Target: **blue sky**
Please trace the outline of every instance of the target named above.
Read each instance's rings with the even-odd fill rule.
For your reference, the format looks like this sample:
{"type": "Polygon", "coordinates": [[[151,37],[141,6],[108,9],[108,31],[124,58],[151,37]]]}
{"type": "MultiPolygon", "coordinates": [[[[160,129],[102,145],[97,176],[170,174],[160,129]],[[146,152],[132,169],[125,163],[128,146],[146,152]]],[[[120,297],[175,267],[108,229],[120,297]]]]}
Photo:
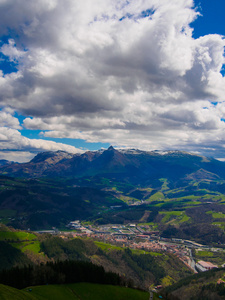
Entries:
{"type": "Polygon", "coordinates": [[[194,28],[194,32],[193,36],[196,38],[209,34],[219,34],[224,35],[225,33],[224,10],[225,12],[225,2],[221,0],[212,1],[210,0],[199,1],[197,0],[195,2],[197,7],[199,7],[198,11],[200,12],[202,16],[197,19],[192,25],[194,28]]]}
{"type": "Polygon", "coordinates": [[[66,7],[61,0],[30,0],[28,5],[26,0],[0,1],[0,153],[0,157],[21,162],[30,160],[37,152],[63,150],[76,153],[85,150],[95,150],[109,146],[135,148],[146,150],[185,150],[225,160],[224,147],[225,111],[224,46],[225,25],[223,14],[225,10],[225,3],[221,0],[212,1],[172,0],[167,3],[162,0],[135,0],[122,2],[118,0],[85,0],[76,4],[73,0],[69,0],[66,7]]]}
{"type": "MultiPolygon", "coordinates": [[[[194,28],[193,36],[194,38],[198,38],[205,35],[212,34],[219,34],[225,36],[225,24],[224,19],[225,3],[223,0],[219,0],[213,1],[207,0],[201,1],[195,0],[196,7],[198,7],[198,10],[201,15],[195,20],[191,26],[194,28]]],[[[224,68],[221,72],[224,76],[225,73],[224,68]]]]}

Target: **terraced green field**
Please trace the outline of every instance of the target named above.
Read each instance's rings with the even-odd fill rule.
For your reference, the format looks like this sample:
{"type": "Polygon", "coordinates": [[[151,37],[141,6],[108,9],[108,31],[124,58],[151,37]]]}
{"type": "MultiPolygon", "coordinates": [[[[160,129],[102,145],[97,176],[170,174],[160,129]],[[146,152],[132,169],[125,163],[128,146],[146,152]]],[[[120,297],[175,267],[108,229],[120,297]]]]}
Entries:
{"type": "Polygon", "coordinates": [[[184,211],[176,211],[162,212],[162,211],[158,213],[165,216],[164,217],[163,216],[162,223],[168,223],[179,224],[185,222],[186,222],[191,218],[189,217],[188,217],[184,211]]]}
{"type": "Polygon", "coordinates": [[[94,242],[95,244],[104,251],[115,250],[122,250],[123,248],[109,244],[101,242],[95,241],[94,242]]]}
{"type": "Polygon", "coordinates": [[[28,242],[22,242],[16,243],[14,242],[9,244],[16,248],[22,251],[22,252],[26,252],[28,250],[36,254],[40,253],[40,242],[38,241],[32,241],[28,242]]]}
{"type": "Polygon", "coordinates": [[[213,222],[212,224],[219,227],[224,230],[225,230],[225,222],[213,222]]]}
{"type": "Polygon", "coordinates": [[[0,240],[4,240],[19,241],[31,241],[35,239],[37,239],[36,235],[35,235],[31,233],[26,232],[22,232],[18,231],[19,232],[7,231],[1,231],[0,234],[0,240]]]}
{"type": "Polygon", "coordinates": [[[195,251],[195,256],[197,260],[200,260],[209,261],[221,267],[221,265],[225,263],[225,254],[224,250],[222,250],[217,252],[209,251],[195,251]]]}
{"type": "MultiPolygon", "coordinates": [[[[102,250],[108,252],[106,251],[115,250],[123,250],[124,248],[112,245],[113,244],[110,244],[102,242],[94,241],[95,245],[102,249],[102,250]]],[[[163,254],[156,252],[147,251],[138,249],[130,249],[134,255],[135,254],[139,255],[142,254],[150,254],[154,256],[162,256],[163,254]]]]}
{"type": "Polygon", "coordinates": [[[218,212],[208,211],[207,214],[211,214],[214,219],[218,219],[225,218],[225,214],[221,213],[223,212],[218,212]]]}
{"type": "Polygon", "coordinates": [[[165,198],[163,193],[162,192],[158,192],[154,194],[146,201],[160,201],[164,199],[165,198]]]}
{"type": "Polygon", "coordinates": [[[42,256],[43,254],[39,252],[41,251],[40,246],[40,242],[35,234],[27,232],[19,231],[0,231],[0,241],[4,241],[8,243],[15,248],[19,250],[23,253],[28,252],[32,253],[37,256],[42,256]]]}

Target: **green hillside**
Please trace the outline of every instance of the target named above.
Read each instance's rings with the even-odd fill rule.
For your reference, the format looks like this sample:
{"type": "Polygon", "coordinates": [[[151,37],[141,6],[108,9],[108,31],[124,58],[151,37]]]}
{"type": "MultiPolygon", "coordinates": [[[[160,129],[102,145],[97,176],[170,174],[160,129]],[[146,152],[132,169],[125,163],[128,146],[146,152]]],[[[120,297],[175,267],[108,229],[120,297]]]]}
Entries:
{"type": "Polygon", "coordinates": [[[0,299],[3,300],[35,300],[39,299],[35,296],[26,292],[27,291],[22,291],[15,288],[0,284],[0,299]]]}
{"type": "Polygon", "coordinates": [[[162,293],[166,299],[177,300],[207,300],[205,299],[212,300],[219,300],[225,299],[225,269],[213,269],[213,270],[193,275],[182,280],[171,286],[164,289],[162,293]]]}
{"type": "MultiPolygon", "coordinates": [[[[151,224],[152,228],[159,230],[161,236],[166,237],[170,237],[188,239],[204,244],[209,244],[214,245],[218,243],[225,244],[225,194],[225,181],[214,179],[207,180],[200,178],[194,180],[182,179],[174,186],[167,180],[161,178],[157,187],[150,189],[141,189],[134,186],[130,187],[113,180],[107,186],[115,196],[129,204],[138,204],[133,206],[130,205],[127,209],[120,209],[112,211],[108,210],[89,219],[94,223],[99,224],[115,223],[113,224],[125,224],[129,222],[141,224],[151,224]],[[127,197],[132,194],[133,198],[129,202],[127,197]]],[[[98,185],[102,188],[104,188],[100,180],[92,183],[98,185]]],[[[152,186],[149,183],[149,188],[152,186]]]]}
{"type": "MultiPolygon", "coordinates": [[[[71,261],[82,261],[91,262],[97,265],[103,266],[106,271],[117,273],[126,280],[130,282],[128,285],[148,289],[149,285],[155,285],[163,283],[165,285],[175,282],[182,278],[191,274],[191,271],[176,257],[170,254],[164,254],[144,251],[142,250],[134,250],[91,240],[87,238],[74,238],[70,237],[63,239],[59,237],[55,237],[48,234],[37,235],[27,232],[18,231],[5,227],[6,231],[0,231],[0,239],[11,236],[11,238],[0,242],[0,271],[4,269],[10,269],[13,267],[20,267],[31,265],[36,266],[32,272],[34,279],[38,271],[37,267],[40,263],[44,264],[51,261],[55,262],[68,260],[71,261]]],[[[10,281],[3,281],[1,283],[10,285],[10,281]]],[[[40,284],[31,281],[28,285],[40,284]]],[[[4,280],[5,276],[0,273],[4,280]]]]}
{"type": "Polygon", "coordinates": [[[24,231],[16,230],[12,228],[9,228],[2,224],[0,224],[0,270],[4,269],[8,269],[12,267],[26,265],[34,263],[39,263],[46,262],[46,258],[40,247],[41,243],[39,239],[40,237],[36,234],[30,232],[24,231]]]}
{"type": "Polygon", "coordinates": [[[104,212],[108,208],[113,205],[118,205],[125,206],[124,202],[113,196],[112,193],[106,192],[94,187],[85,187],[75,186],[75,183],[66,182],[65,179],[54,180],[48,179],[35,179],[31,180],[27,179],[10,179],[0,176],[0,222],[12,227],[27,230],[29,227],[31,230],[50,229],[53,227],[60,227],[65,229],[68,222],[74,219],[83,219],[83,220],[96,215],[100,212],[104,212]]]}
{"type": "MultiPolygon", "coordinates": [[[[157,228],[162,236],[190,239],[200,243],[225,243],[225,180],[216,178],[205,179],[203,175],[199,177],[181,178],[175,182],[166,178],[159,178],[156,183],[152,178],[148,183],[141,182],[138,186],[131,181],[121,181],[116,178],[107,178],[107,174],[103,175],[77,178],[64,178],[52,179],[46,178],[32,179],[21,179],[0,177],[0,222],[13,227],[27,230],[48,229],[55,227],[66,230],[66,225],[72,220],[77,219],[98,225],[107,224],[147,223],[151,223],[153,228],[157,228]]],[[[15,237],[11,234],[6,234],[1,239],[21,239],[25,240],[34,239],[34,237],[15,237]]],[[[35,246],[38,253],[38,246],[37,242],[35,246]]]]}
{"type": "MultiPolygon", "coordinates": [[[[126,299],[133,300],[145,300],[149,299],[149,293],[138,290],[114,286],[85,283],[77,283],[79,284],[57,285],[50,285],[30,287],[20,290],[10,287],[4,285],[0,285],[0,300],[21,300],[25,299],[30,300],[48,300],[52,299],[57,300],[98,300],[122,300],[126,299]]],[[[159,299],[155,294],[153,299],[159,299]]]]}
{"type": "MultiPolygon", "coordinates": [[[[111,147],[107,151],[88,152],[81,155],[73,155],[63,152],[48,152],[38,154],[31,162],[24,164],[11,164],[0,168],[0,218],[0,222],[15,228],[36,230],[57,228],[66,230],[66,226],[70,221],[78,220],[96,224],[104,224],[151,223],[154,228],[159,230],[161,236],[190,239],[200,243],[225,244],[225,163],[217,160],[183,152],[173,151],[162,154],[156,152],[134,151],[119,151],[111,147]]],[[[36,252],[40,251],[37,244],[35,244],[36,252]]]]}
{"type": "Polygon", "coordinates": [[[38,299],[44,299],[65,300],[75,299],[86,300],[106,300],[104,299],[111,300],[122,300],[126,299],[135,300],[145,300],[149,299],[149,293],[133,289],[114,286],[85,283],[79,283],[77,284],[73,284],[57,286],[58,285],[48,286],[44,286],[32,287],[32,292],[29,292],[33,295],[38,299]]]}
{"type": "Polygon", "coordinates": [[[12,267],[19,266],[27,265],[32,263],[28,256],[23,253],[18,249],[17,249],[8,243],[6,242],[0,241],[0,270],[4,269],[8,269],[12,267]]]}

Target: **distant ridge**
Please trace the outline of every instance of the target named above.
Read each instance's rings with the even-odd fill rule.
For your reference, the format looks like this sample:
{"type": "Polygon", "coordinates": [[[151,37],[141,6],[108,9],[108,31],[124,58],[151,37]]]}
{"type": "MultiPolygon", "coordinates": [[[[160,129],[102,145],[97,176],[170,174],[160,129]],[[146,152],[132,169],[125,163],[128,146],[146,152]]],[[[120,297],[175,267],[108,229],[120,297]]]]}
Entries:
{"type": "Polygon", "coordinates": [[[0,166],[11,165],[9,164],[15,163],[13,161],[3,160],[5,159],[1,160],[0,161],[0,166]]]}
{"type": "Polygon", "coordinates": [[[115,149],[112,145],[108,149],[96,151],[88,151],[82,154],[73,154],[62,151],[51,152],[51,151],[40,153],[33,158],[30,162],[21,164],[15,163],[11,163],[6,161],[0,162],[0,174],[8,176],[30,178],[46,177],[50,178],[59,177],[75,177],[104,175],[113,176],[116,178],[134,182],[132,183],[147,182],[161,178],[167,178],[171,181],[177,180],[183,178],[190,180],[194,178],[203,179],[221,178],[225,180],[225,163],[211,158],[207,158],[199,155],[182,151],[144,151],[137,149],[115,149]]]}

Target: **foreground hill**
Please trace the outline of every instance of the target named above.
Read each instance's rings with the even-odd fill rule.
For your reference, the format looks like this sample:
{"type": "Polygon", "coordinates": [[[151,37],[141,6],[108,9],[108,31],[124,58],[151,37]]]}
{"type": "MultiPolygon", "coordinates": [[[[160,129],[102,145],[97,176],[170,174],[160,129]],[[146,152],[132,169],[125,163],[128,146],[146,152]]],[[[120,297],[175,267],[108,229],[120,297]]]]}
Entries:
{"type": "MultiPolygon", "coordinates": [[[[130,286],[134,286],[148,289],[149,285],[166,284],[175,282],[184,277],[192,273],[189,268],[176,257],[170,254],[164,254],[156,252],[149,252],[142,250],[133,250],[87,239],[75,238],[69,236],[65,239],[47,234],[37,234],[6,228],[8,231],[0,231],[0,258],[0,283],[20,288],[30,285],[37,285],[49,283],[68,283],[72,275],[68,276],[66,266],[59,272],[60,266],[51,265],[52,262],[60,262],[71,261],[70,265],[74,265],[74,270],[80,266],[72,262],[77,261],[95,264],[88,267],[92,270],[95,265],[104,267],[105,271],[119,274],[124,282],[128,282],[130,286]],[[24,266],[31,266],[22,272],[23,276],[18,276],[19,272],[17,268],[24,268],[24,266]],[[46,269],[45,265],[46,263],[50,263],[46,269]],[[5,270],[9,270],[8,277],[5,270]],[[54,273],[56,269],[59,271],[54,273]]],[[[84,281],[84,273],[82,278],[75,278],[73,282],[84,281]]],[[[82,269],[89,266],[81,265],[82,269]]],[[[92,277],[91,282],[95,282],[92,277]]],[[[96,279],[97,275],[93,277],[96,279]]],[[[113,284],[112,277],[111,284],[113,284]]]]}
{"type": "Polygon", "coordinates": [[[24,291],[19,290],[15,288],[1,284],[0,285],[0,299],[8,300],[12,299],[15,300],[35,300],[39,299],[37,298],[31,294],[28,293],[24,291]]]}
{"type": "MultiPolygon", "coordinates": [[[[114,286],[85,283],[76,283],[78,284],[58,285],[53,285],[29,287],[23,290],[19,290],[8,286],[0,285],[0,295],[1,299],[9,300],[13,299],[14,300],[46,300],[52,299],[57,300],[80,300],[78,299],[87,300],[106,300],[104,299],[113,300],[122,300],[126,299],[135,300],[145,300],[149,299],[149,293],[133,289],[114,286]]],[[[159,299],[156,296],[155,299],[159,299]]]]}
{"type": "Polygon", "coordinates": [[[196,300],[219,300],[225,299],[225,269],[215,269],[213,270],[193,275],[182,280],[171,286],[166,288],[162,293],[166,299],[171,300],[191,300],[189,299],[196,300]]]}

